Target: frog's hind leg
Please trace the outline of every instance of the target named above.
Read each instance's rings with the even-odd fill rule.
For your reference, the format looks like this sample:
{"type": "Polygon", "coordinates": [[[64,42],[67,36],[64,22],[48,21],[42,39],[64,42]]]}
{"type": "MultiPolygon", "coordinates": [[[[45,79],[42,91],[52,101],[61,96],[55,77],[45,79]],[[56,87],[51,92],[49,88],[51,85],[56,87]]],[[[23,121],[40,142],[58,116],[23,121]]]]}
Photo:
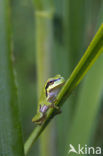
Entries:
{"type": "Polygon", "coordinates": [[[46,118],[46,113],[40,120],[36,121],[35,122],[36,125],[42,125],[44,122],[46,118]]]}
{"type": "Polygon", "coordinates": [[[44,114],[40,112],[38,113],[32,118],[32,122],[36,123],[37,125],[41,125],[45,119],[46,118],[46,114],[44,114]]]}

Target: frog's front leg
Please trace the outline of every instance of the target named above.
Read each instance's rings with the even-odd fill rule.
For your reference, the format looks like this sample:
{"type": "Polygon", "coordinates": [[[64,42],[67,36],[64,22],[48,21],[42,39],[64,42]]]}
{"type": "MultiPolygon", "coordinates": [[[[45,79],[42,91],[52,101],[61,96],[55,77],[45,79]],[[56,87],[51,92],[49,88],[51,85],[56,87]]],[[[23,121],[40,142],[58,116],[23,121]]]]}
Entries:
{"type": "Polygon", "coordinates": [[[57,109],[56,110],[56,114],[60,114],[61,112],[61,110],[59,106],[55,105],[55,102],[54,102],[48,107],[53,108],[57,109]]]}

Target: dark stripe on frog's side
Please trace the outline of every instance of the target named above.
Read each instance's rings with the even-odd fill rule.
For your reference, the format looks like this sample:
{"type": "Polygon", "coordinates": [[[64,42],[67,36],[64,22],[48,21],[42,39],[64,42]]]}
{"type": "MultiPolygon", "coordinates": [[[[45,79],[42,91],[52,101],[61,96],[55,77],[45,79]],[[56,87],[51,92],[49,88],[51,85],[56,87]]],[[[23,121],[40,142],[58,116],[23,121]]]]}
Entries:
{"type": "Polygon", "coordinates": [[[47,91],[48,87],[54,83],[56,81],[60,79],[59,77],[58,79],[52,80],[48,82],[45,88],[46,94],[46,98],[48,96],[47,91]]]}
{"type": "Polygon", "coordinates": [[[45,88],[46,94],[46,98],[48,96],[47,91],[48,87],[56,81],[51,80],[53,81],[49,81],[46,86],[45,88]]]}

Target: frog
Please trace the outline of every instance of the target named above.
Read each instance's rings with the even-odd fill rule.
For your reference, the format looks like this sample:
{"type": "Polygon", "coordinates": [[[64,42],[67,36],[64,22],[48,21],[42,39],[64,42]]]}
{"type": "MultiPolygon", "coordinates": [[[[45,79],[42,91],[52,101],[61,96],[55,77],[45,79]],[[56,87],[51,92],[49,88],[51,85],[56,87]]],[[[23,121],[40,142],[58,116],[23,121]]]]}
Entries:
{"type": "Polygon", "coordinates": [[[56,75],[55,77],[52,77],[47,80],[44,85],[42,90],[40,98],[38,104],[37,108],[37,112],[35,116],[32,118],[32,122],[33,122],[38,125],[40,125],[45,121],[47,114],[47,113],[50,108],[54,108],[58,110],[57,112],[60,112],[60,110],[58,106],[56,104],[55,106],[56,99],[57,101],[57,96],[59,93],[65,82],[64,78],[60,75],[56,75]]]}

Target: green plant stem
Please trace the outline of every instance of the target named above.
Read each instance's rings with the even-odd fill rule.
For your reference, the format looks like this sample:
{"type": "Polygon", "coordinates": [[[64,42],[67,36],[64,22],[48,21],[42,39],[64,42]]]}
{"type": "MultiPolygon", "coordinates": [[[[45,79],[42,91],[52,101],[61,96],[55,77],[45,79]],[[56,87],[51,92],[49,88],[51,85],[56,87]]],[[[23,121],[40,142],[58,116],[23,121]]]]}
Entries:
{"type": "MultiPolygon", "coordinates": [[[[84,76],[96,60],[98,57],[103,51],[103,24],[102,24],[92,41],[78,64],[75,68],[70,77],[66,82],[64,86],[61,90],[57,98],[56,105],[60,106],[60,107],[62,106],[64,101],[65,101],[67,97],[69,97],[71,93],[80,82],[84,76]]],[[[30,136],[27,140],[24,146],[25,154],[27,154],[29,150],[32,145],[36,140],[44,129],[48,124],[50,121],[55,115],[56,111],[55,109],[51,109],[48,113],[48,116],[44,123],[40,126],[39,126],[35,129],[34,130],[30,136]]]]}
{"type": "MultiPolygon", "coordinates": [[[[36,45],[37,67],[37,76],[38,84],[37,82],[38,93],[38,97],[40,96],[41,90],[43,85],[46,80],[46,79],[50,77],[51,69],[51,62],[52,44],[52,37],[53,33],[52,26],[52,21],[53,13],[52,9],[46,10],[40,10],[37,8],[36,7],[35,16],[35,23],[36,29],[35,27],[36,33],[36,45]]],[[[48,156],[49,151],[51,153],[52,153],[51,148],[51,146],[49,146],[51,138],[52,130],[52,129],[51,125],[49,125],[45,132],[41,135],[40,140],[40,155],[43,156],[48,156]]]]}

